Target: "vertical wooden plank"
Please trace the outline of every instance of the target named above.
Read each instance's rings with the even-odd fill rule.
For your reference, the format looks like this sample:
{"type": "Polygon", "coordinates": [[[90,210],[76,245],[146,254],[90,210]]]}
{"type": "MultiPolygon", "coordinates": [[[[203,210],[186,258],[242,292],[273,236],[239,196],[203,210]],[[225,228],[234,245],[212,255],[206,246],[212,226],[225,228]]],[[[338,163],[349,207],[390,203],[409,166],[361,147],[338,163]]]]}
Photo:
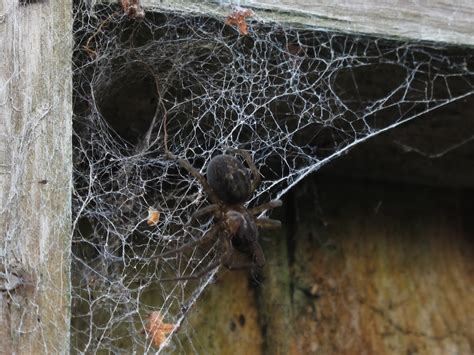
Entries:
{"type": "MultiPolygon", "coordinates": [[[[222,270],[215,283],[208,288],[191,312],[186,327],[191,330],[189,339],[182,336],[177,353],[189,354],[248,355],[261,355],[262,344],[263,340],[259,322],[259,311],[256,300],[253,282],[248,275],[248,271],[228,271],[222,270]]],[[[151,292],[150,297],[157,298],[151,292]]]]}
{"type": "MultiPolygon", "coordinates": [[[[262,354],[284,355],[290,353],[291,343],[291,337],[288,336],[292,317],[291,283],[288,254],[287,236],[293,232],[286,224],[281,229],[269,231],[262,230],[260,238],[260,243],[265,254],[266,259],[266,263],[261,272],[262,283],[257,289],[257,300],[260,324],[263,339],[262,354]]],[[[282,208],[286,210],[290,207],[286,205],[282,208]]],[[[277,217],[280,221],[285,218],[277,217]]]]}
{"type": "Polygon", "coordinates": [[[393,185],[333,180],[319,185],[319,202],[325,227],[318,223],[318,216],[304,203],[311,203],[311,194],[300,188],[298,197],[301,204],[298,212],[301,222],[297,226],[294,270],[293,277],[295,292],[293,309],[295,317],[294,328],[298,330],[298,336],[294,338],[295,354],[471,354],[474,335],[472,326],[473,292],[472,203],[472,192],[405,185],[393,185]]]}
{"type": "Polygon", "coordinates": [[[0,4],[0,50],[3,58],[0,64],[0,293],[0,341],[3,352],[20,354],[67,353],[69,348],[69,271],[71,175],[71,124],[72,112],[71,97],[72,5],[70,0],[22,2],[15,0],[3,0],[0,4]]]}
{"type": "Polygon", "coordinates": [[[281,245],[286,233],[278,230],[268,241],[261,241],[267,260],[266,279],[258,283],[257,302],[253,300],[255,292],[249,292],[245,273],[222,272],[216,282],[191,313],[194,347],[198,353],[299,354],[472,354],[474,334],[472,327],[474,253],[472,235],[474,230],[472,192],[440,188],[333,179],[329,181],[313,177],[297,187],[285,198],[283,225],[291,239],[286,251],[281,245]],[[263,343],[260,351],[245,337],[245,341],[228,342],[231,335],[225,327],[231,309],[238,308],[238,314],[260,316],[260,330],[253,324],[250,334],[263,343]]]}

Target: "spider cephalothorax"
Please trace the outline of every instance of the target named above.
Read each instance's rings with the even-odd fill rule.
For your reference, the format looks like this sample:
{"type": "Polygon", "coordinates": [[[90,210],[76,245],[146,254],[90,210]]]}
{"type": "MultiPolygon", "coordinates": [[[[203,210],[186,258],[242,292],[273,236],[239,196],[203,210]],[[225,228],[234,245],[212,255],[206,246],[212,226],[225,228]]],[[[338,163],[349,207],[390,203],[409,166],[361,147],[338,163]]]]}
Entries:
{"type": "Polygon", "coordinates": [[[247,151],[239,150],[232,150],[230,151],[243,157],[249,169],[244,166],[235,156],[224,154],[213,157],[206,168],[207,180],[187,161],[182,159],[177,159],[174,155],[168,154],[172,159],[178,160],[179,164],[198,180],[206,193],[211,204],[198,210],[192,215],[190,223],[203,215],[213,214],[215,224],[199,239],[186,244],[178,248],[159,255],[161,257],[174,253],[187,251],[197,245],[216,238],[220,241],[221,254],[217,261],[198,274],[178,278],[183,279],[198,278],[222,264],[230,269],[234,269],[254,265],[261,267],[265,264],[264,254],[258,242],[258,227],[265,228],[277,228],[281,226],[280,221],[267,218],[258,218],[257,215],[265,211],[282,205],[281,200],[274,200],[249,209],[243,205],[250,199],[260,182],[260,175],[247,151]],[[238,264],[234,262],[233,257],[234,248],[250,254],[252,258],[252,263],[238,264]]]}
{"type": "Polygon", "coordinates": [[[206,173],[207,175],[207,180],[210,186],[214,191],[219,199],[226,204],[240,204],[246,202],[251,196],[252,192],[252,183],[250,175],[248,171],[239,160],[232,156],[222,154],[224,155],[218,155],[211,159],[208,165],[206,173]]]}

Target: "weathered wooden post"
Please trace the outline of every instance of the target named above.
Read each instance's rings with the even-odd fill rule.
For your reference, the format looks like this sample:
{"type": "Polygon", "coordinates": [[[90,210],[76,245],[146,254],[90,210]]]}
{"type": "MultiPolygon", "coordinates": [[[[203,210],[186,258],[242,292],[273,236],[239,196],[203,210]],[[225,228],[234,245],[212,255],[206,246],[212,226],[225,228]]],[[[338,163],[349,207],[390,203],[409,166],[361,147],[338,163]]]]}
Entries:
{"type": "Polygon", "coordinates": [[[0,52],[2,56],[0,67],[0,333],[0,353],[11,354],[69,353],[69,332],[70,282],[69,278],[71,173],[71,163],[72,76],[71,69],[72,33],[72,5],[71,0],[37,1],[3,0],[0,4],[0,52]]]}
{"type": "MultiPolygon", "coordinates": [[[[474,140],[470,114],[473,111],[474,77],[472,74],[473,8],[467,0],[446,6],[442,1],[400,3],[396,9],[372,0],[349,4],[346,1],[238,1],[255,12],[255,38],[247,37],[244,15],[224,1],[144,0],[145,21],[131,24],[139,1],[123,1],[121,7],[113,0],[98,1],[78,26],[88,33],[76,44],[97,76],[85,78],[93,93],[84,106],[91,107],[89,123],[103,118],[126,141],[142,152],[161,114],[163,123],[179,100],[207,94],[206,86],[192,88],[197,77],[174,82],[167,80],[180,72],[200,73],[198,83],[215,78],[216,68],[230,67],[234,58],[248,64],[223,76],[222,89],[256,77],[246,89],[239,89],[236,100],[223,101],[218,108],[199,113],[194,104],[180,112],[179,124],[190,124],[174,136],[216,127],[212,116],[232,119],[225,114],[229,106],[240,107],[247,92],[262,78],[282,75],[282,79],[256,88],[254,93],[289,83],[309,83],[305,90],[288,89],[278,105],[268,105],[278,95],[269,91],[267,101],[254,100],[253,107],[268,106],[259,121],[257,110],[248,115],[256,129],[247,125],[243,135],[222,137],[226,124],[214,131],[207,155],[221,150],[222,141],[237,146],[247,143],[248,132],[266,131],[266,116],[282,120],[291,133],[273,144],[286,164],[304,155],[290,150],[303,145],[305,158],[318,158],[313,170],[300,170],[280,211],[283,229],[261,234],[261,244],[267,259],[265,268],[253,279],[248,272],[227,272],[223,269],[207,294],[196,302],[204,287],[188,298],[188,291],[175,298],[160,276],[167,267],[156,263],[158,248],[149,254],[134,248],[135,235],[147,241],[146,248],[158,246],[166,228],[138,229],[149,202],[140,200],[128,166],[138,166],[149,162],[138,159],[130,163],[129,146],[124,146],[112,162],[127,161],[119,166],[126,172],[95,177],[83,183],[89,196],[89,187],[97,187],[93,197],[117,219],[101,224],[108,214],[97,214],[74,245],[84,242],[93,246],[90,258],[86,252],[78,257],[95,275],[87,271],[78,278],[73,326],[77,351],[152,351],[164,344],[161,336],[155,338],[145,311],[159,309],[168,320],[190,314],[190,327],[179,331],[191,333],[189,338],[177,338],[178,350],[186,353],[219,354],[445,354],[446,353],[472,353],[472,199],[467,191],[453,193],[452,188],[472,188],[472,175],[456,168],[472,165],[472,149],[454,158],[445,154],[474,140]],[[321,167],[321,160],[334,152],[337,161],[319,170],[315,179],[299,180],[321,167]],[[138,279],[128,283],[130,275],[136,276],[136,259],[148,266],[138,279]],[[198,37],[185,35],[196,27],[220,23],[218,31],[204,26],[198,37]],[[112,188],[93,185],[97,182],[123,180],[112,188]],[[321,58],[335,66],[317,72],[321,58]],[[168,87],[187,89],[163,92],[159,76],[168,87]],[[278,44],[253,52],[256,43],[278,44]],[[258,36],[267,32],[277,37],[276,42],[258,36]],[[422,147],[435,147],[433,154],[424,154],[422,147]],[[113,230],[114,243],[110,249],[108,230],[113,230]],[[122,203],[129,195],[136,195],[133,203],[122,203]],[[242,46],[241,52],[219,50],[242,46]],[[98,304],[96,295],[104,296],[104,304],[98,304]],[[237,26],[227,39],[229,25],[237,26]],[[339,134],[326,133],[326,126],[339,134]],[[120,230],[116,226],[129,217],[120,230]],[[140,125],[151,127],[144,133],[140,125]]],[[[182,264],[195,271],[206,259],[200,254],[179,256],[169,273],[181,276],[182,264]]],[[[108,156],[113,136],[100,148],[98,165],[105,168],[112,160],[108,156]]],[[[163,191],[155,172],[141,191],[163,191]]],[[[202,151],[203,139],[176,145],[181,153],[190,148],[202,151]]],[[[213,81],[211,93],[202,102],[221,100],[222,91],[213,81]]],[[[162,216],[178,215],[193,205],[181,209],[163,207],[162,216]]],[[[168,140],[160,147],[160,134],[153,152],[159,158],[168,140]]],[[[107,130],[92,124],[89,128],[98,137],[107,130]]],[[[254,139],[270,147],[271,134],[254,139]]],[[[258,165],[271,169],[271,159],[258,165]]],[[[233,112],[237,118],[248,114],[239,110],[233,112]]],[[[155,204],[162,196],[146,197],[155,204]]],[[[99,209],[90,203],[90,213],[99,209]]],[[[231,91],[224,98],[235,99],[231,91]]]]}

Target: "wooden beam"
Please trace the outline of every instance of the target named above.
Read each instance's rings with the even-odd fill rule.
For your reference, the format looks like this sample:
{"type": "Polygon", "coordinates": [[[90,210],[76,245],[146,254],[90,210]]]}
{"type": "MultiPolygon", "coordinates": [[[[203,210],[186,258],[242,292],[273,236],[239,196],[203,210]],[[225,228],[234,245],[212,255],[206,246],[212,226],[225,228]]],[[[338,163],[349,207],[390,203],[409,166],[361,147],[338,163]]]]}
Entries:
{"type": "Polygon", "coordinates": [[[190,321],[193,337],[185,349],[186,353],[227,354],[428,354],[472,354],[474,334],[472,323],[474,272],[474,250],[472,246],[473,225],[473,191],[434,188],[396,184],[388,185],[355,180],[308,178],[290,191],[283,206],[283,229],[265,237],[262,232],[261,243],[271,270],[264,279],[257,278],[258,303],[245,275],[223,270],[191,313],[190,321]],[[260,333],[255,320],[267,315],[267,321],[260,322],[260,333]],[[282,241],[288,243],[288,250],[280,248],[282,241]],[[289,341],[289,349],[280,350],[289,341]],[[248,321],[239,324],[241,316],[248,321]]]}
{"type": "MultiPolygon", "coordinates": [[[[461,0],[453,2],[442,0],[394,1],[360,0],[355,1],[337,0],[240,0],[240,6],[251,8],[255,12],[257,20],[291,23],[297,26],[309,26],[315,28],[325,28],[342,32],[368,34],[386,38],[390,38],[442,42],[459,45],[474,46],[474,3],[470,0],[461,0]]],[[[205,0],[197,2],[190,0],[141,0],[145,9],[162,9],[201,13],[212,15],[225,16],[232,12],[231,1],[215,1],[205,0]]]]}
{"type": "Polygon", "coordinates": [[[474,226],[470,212],[473,207],[473,192],[398,184],[394,185],[333,179],[327,181],[318,177],[296,187],[293,197],[298,206],[295,210],[294,261],[291,278],[294,288],[294,321],[290,323],[293,330],[296,354],[473,354],[474,329],[472,325],[474,251],[471,238],[474,226]]]}
{"type": "Polygon", "coordinates": [[[72,87],[71,59],[72,51],[72,4],[70,0],[41,1],[7,1],[0,2],[0,51],[4,59],[0,62],[0,334],[1,352],[7,354],[42,354],[69,353],[70,261],[71,157],[72,87]]]}

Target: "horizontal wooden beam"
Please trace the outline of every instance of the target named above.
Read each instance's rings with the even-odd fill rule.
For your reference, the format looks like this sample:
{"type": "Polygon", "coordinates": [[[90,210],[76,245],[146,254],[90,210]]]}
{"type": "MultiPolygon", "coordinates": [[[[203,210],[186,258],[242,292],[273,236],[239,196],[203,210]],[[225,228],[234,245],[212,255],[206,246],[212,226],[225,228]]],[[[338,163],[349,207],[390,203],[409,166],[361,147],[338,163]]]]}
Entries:
{"type": "MultiPolygon", "coordinates": [[[[290,23],[299,26],[330,29],[341,32],[367,34],[390,38],[439,42],[467,46],[474,46],[474,2],[470,0],[447,1],[443,0],[394,1],[358,0],[352,1],[342,0],[242,0],[238,2],[240,6],[250,8],[255,12],[256,18],[264,22],[271,21],[290,23]]],[[[216,1],[204,0],[197,2],[190,0],[142,0],[142,5],[147,9],[164,9],[224,16],[232,12],[232,4],[236,1],[216,1]]]]}

